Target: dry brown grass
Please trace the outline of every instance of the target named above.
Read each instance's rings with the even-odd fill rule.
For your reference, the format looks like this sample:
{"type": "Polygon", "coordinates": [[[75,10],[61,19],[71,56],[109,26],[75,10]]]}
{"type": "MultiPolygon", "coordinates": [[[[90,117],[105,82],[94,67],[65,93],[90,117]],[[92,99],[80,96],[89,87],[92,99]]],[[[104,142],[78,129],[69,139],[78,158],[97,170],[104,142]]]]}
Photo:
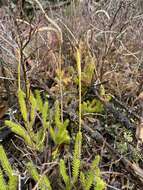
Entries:
{"type": "MultiPolygon", "coordinates": [[[[70,121],[72,129],[69,129],[71,136],[75,136],[78,99],[78,82],[75,52],[76,48],[80,45],[81,56],[82,86],[82,102],[87,100],[91,101],[90,93],[88,91],[95,82],[103,83],[106,94],[114,96],[121,102],[132,110],[136,110],[140,118],[140,114],[141,107],[138,101],[134,102],[138,96],[143,90],[142,82],[143,66],[143,34],[142,30],[143,26],[143,6],[141,0],[128,0],[124,1],[120,0],[101,0],[99,1],[85,0],[76,5],[72,3],[66,7],[60,7],[55,10],[48,8],[46,13],[51,20],[48,20],[39,9],[34,10],[34,18],[30,21],[17,5],[14,10],[5,6],[0,8],[0,56],[3,60],[4,65],[0,65],[0,79],[4,84],[0,91],[0,95],[7,94],[15,95],[17,91],[17,66],[19,61],[18,52],[20,52],[21,74],[21,83],[24,88],[26,79],[30,80],[30,85],[35,88],[39,88],[43,91],[50,94],[54,100],[59,99],[63,104],[62,111],[65,117],[69,117],[72,111],[74,119],[70,121]],[[85,78],[84,71],[86,67],[90,63],[94,64],[95,68],[93,76],[85,78]],[[5,85],[9,81],[9,89],[5,85]],[[5,69],[5,75],[1,70],[5,69]]],[[[85,134],[84,135],[83,157],[84,163],[86,169],[96,153],[100,154],[102,158],[102,164],[103,174],[109,189],[113,186],[118,189],[135,189],[140,183],[136,182],[130,172],[127,176],[125,170],[117,159],[109,152],[104,143],[97,143],[85,134]]],[[[106,140],[118,150],[118,144],[124,145],[122,141],[126,133],[130,132],[135,136],[134,129],[130,131],[126,131],[125,127],[120,124],[115,119],[111,113],[106,113],[99,114],[95,113],[91,116],[89,113],[84,115],[81,122],[94,128],[95,123],[97,128],[102,133],[106,140]]],[[[137,157],[133,157],[134,151],[129,151],[131,147],[135,149],[136,139],[131,144],[125,139],[128,144],[129,149],[123,154],[129,159],[135,163],[137,157]]],[[[38,163],[42,165],[39,154],[37,159],[33,153],[28,153],[25,147],[26,152],[31,159],[35,158],[38,163]]],[[[50,176],[54,184],[54,177],[57,176],[56,168],[53,169],[50,176]]],[[[136,126],[139,123],[129,115],[132,123],[136,126]]],[[[62,156],[65,156],[68,151],[62,147],[62,156]]],[[[142,157],[137,158],[141,168],[142,157]]],[[[121,113],[126,110],[118,108],[121,113]]],[[[20,156],[25,159],[23,155],[20,156]]]]}

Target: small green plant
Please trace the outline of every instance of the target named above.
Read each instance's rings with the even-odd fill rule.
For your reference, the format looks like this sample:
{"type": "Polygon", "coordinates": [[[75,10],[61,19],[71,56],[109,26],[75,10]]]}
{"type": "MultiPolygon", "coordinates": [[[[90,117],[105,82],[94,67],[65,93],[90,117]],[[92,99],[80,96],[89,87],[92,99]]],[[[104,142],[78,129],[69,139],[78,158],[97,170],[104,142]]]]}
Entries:
{"type": "Polygon", "coordinates": [[[78,132],[75,139],[75,145],[73,153],[72,168],[72,179],[67,175],[66,170],[66,165],[63,159],[62,161],[61,159],[60,164],[60,173],[63,179],[66,186],[66,190],[70,190],[75,184],[78,180],[79,173],[80,169],[81,159],[81,149],[82,139],[81,126],[82,122],[81,115],[81,57],[80,48],[76,48],[76,59],[78,74],[78,78],[79,96],[79,114],[78,112],[79,118],[79,125],[78,132]]]}
{"type": "Polygon", "coordinates": [[[83,102],[81,106],[82,106],[82,114],[91,113],[102,113],[100,112],[104,111],[104,107],[102,103],[101,102],[101,101],[94,99],[91,101],[88,100],[83,102]]]}
{"type": "Polygon", "coordinates": [[[57,147],[56,151],[57,151],[59,146],[64,143],[68,144],[70,140],[67,129],[66,129],[68,125],[69,121],[67,120],[66,120],[62,123],[60,119],[60,112],[58,100],[55,104],[55,128],[49,125],[48,116],[49,118],[49,111],[48,102],[43,103],[41,96],[39,91],[36,91],[36,96],[35,96],[31,93],[30,92],[29,103],[29,109],[27,108],[26,101],[25,97],[26,99],[25,93],[21,90],[19,90],[18,95],[19,105],[22,116],[24,122],[24,126],[21,125],[12,121],[6,120],[5,123],[12,131],[24,139],[25,143],[32,148],[39,151],[42,151],[44,147],[44,144],[46,136],[47,129],[49,129],[52,139],[57,147]],[[33,127],[35,122],[37,112],[40,115],[41,119],[42,127],[40,128],[35,132],[33,127]]]}
{"type": "Polygon", "coordinates": [[[4,150],[2,146],[0,144],[0,162],[2,166],[3,170],[0,169],[0,189],[3,190],[16,190],[18,185],[18,177],[15,175],[13,170],[11,166],[4,150]],[[7,184],[4,178],[4,174],[7,175],[8,179],[8,180],[7,184]]]}
{"type": "Polygon", "coordinates": [[[24,124],[24,126],[23,127],[20,123],[16,123],[12,121],[8,120],[5,121],[5,124],[15,133],[24,139],[25,143],[30,147],[36,150],[42,151],[44,146],[44,143],[46,135],[46,131],[49,127],[49,122],[47,121],[48,113],[48,104],[47,100],[44,104],[43,102],[38,91],[36,92],[36,96],[35,98],[31,91],[28,104],[29,102],[29,105],[26,104],[26,96],[24,92],[20,89],[18,92],[18,97],[19,105],[20,109],[24,124]],[[41,128],[36,132],[34,132],[34,125],[37,113],[39,113],[41,116],[42,124],[42,128],[41,128]]]}
{"type": "Polygon", "coordinates": [[[70,137],[67,130],[67,127],[69,123],[69,121],[67,118],[66,120],[62,122],[60,118],[60,112],[59,103],[57,100],[55,103],[55,127],[50,126],[49,128],[50,134],[57,148],[56,149],[53,154],[55,156],[56,156],[58,149],[61,144],[69,144],[70,140],[70,137]]]}
{"type": "MultiPolygon", "coordinates": [[[[122,131],[122,135],[123,133],[122,138],[119,138],[118,141],[120,142],[117,142],[117,147],[120,153],[123,154],[127,154],[129,149],[130,144],[129,146],[129,144],[133,142],[133,136],[132,132],[126,129],[121,129],[122,131]]],[[[134,152],[133,150],[132,153],[134,152]]]]}
{"type": "Polygon", "coordinates": [[[40,187],[40,190],[52,190],[52,188],[50,182],[48,178],[45,174],[40,175],[37,170],[33,163],[32,162],[28,162],[30,163],[27,163],[27,167],[28,171],[31,176],[36,182],[37,183],[36,185],[39,190],[40,187]]]}
{"type": "Polygon", "coordinates": [[[95,159],[91,165],[90,170],[85,173],[81,172],[80,173],[80,180],[84,190],[90,190],[90,189],[93,185],[94,189],[95,190],[101,190],[105,189],[106,185],[102,178],[101,177],[100,168],[99,170],[99,165],[100,157],[98,156],[97,155],[95,159]]]}
{"type": "Polygon", "coordinates": [[[81,78],[81,80],[84,85],[84,89],[85,87],[89,87],[90,86],[95,73],[95,62],[94,58],[89,54],[91,53],[87,53],[87,54],[85,58],[85,62],[84,60],[85,64],[83,70],[81,73],[82,80],[81,78]]]}
{"type": "MultiPolygon", "coordinates": [[[[100,156],[96,156],[95,160],[92,163],[90,169],[86,172],[84,172],[80,171],[80,166],[81,162],[79,157],[78,159],[76,155],[77,151],[76,152],[77,147],[76,146],[77,142],[75,142],[74,154],[76,154],[73,156],[72,171],[72,178],[70,178],[67,172],[67,170],[65,162],[62,158],[60,161],[60,165],[59,163],[60,169],[60,173],[62,177],[65,184],[65,190],[71,190],[79,180],[82,186],[83,190],[90,190],[92,186],[93,188],[94,186],[94,190],[104,190],[106,186],[106,184],[103,179],[102,180],[101,173],[99,167],[100,156]],[[79,176],[80,174],[80,178],[78,178],[79,176]]],[[[79,135],[76,140],[79,140],[79,135]]]]}
{"type": "Polygon", "coordinates": [[[72,180],[67,173],[66,165],[64,160],[62,158],[60,161],[59,165],[60,169],[60,173],[62,177],[66,187],[65,189],[67,190],[71,190],[74,185],[75,185],[78,180],[79,172],[80,172],[81,156],[81,144],[79,147],[79,143],[83,142],[82,141],[82,134],[78,132],[76,136],[74,149],[73,153],[72,168],[72,180]]]}
{"type": "MultiPolygon", "coordinates": [[[[50,137],[52,139],[54,146],[54,150],[51,155],[51,161],[58,159],[61,145],[70,143],[70,137],[67,128],[69,124],[69,119],[63,120],[63,108],[62,89],[61,92],[61,102],[57,101],[55,103],[55,109],[49,109],[48,101],[43,102],[39,91],[35,91],[35,96],[29,89],[28,84],[26,92],[25,94],[20,87],[20,74],[19,77],[19,85],[18,96],[19,106],[22,118],[21,123],[6,120],[5,123],[13,132],[22,137],[27,146],[36,151],[40,151],[40,155],[44,151],[46,139],[50,137]],[[36,118],[39,118],[40,126],[35,127],[36,122],[36,118]],[[50,117],[51,115],[52,112],[52,117],[50,117]]],[[[76,188],[78,182],[85,190],[89,190],[93,186],[95,190],[101,190],[105,188],[105,184],[101,178],[99,167],[98,168],[99,161],[98,156],[92,164],[90,170],[86,173],[81,172],[82,160],[81,156],[82,142],[82,131],[81,133],[82,125],[82,114],[86,113],[97,112],[103,112],[103,106],[101,102],[96,100],[88,101],[82,103],[82,87],[81,83],[88,79],[87,85],[91,82],[95,69],[92,62],[91,66],[86,65],[82,73],[81,68],[81,51],[80,46],[75,48],[76,50],[76,57],[78,76],[78,110],[78,116],[79,120],[78,131],[76,135],[75,140],[74,148],[72,154],[72,163],[71,161],[72,170],[70,174],[68,173],[66,165],[66,161],[62,158],[59,162],[59,167],[60,175],[64,182],[65,186],[65,190],[70,190],[76,188]],[[89,75],[92,71],[92,76],[89,75]]],[[[44,173],[40,174],[36,166],[31,160],[26,164],[29,175],[34,179],[36,183],[36,187],[42,190],[52,190],[52,187],[50,183],[48,174],[44,173]]],[[[61,81],[64,77],[62,76],[61,67],[59,73],[59,80],[61,81]]],[[[4,184],[4,180],[2,178],[0,183],[4,184]]],[[[105,94],[103,91],[103,97],[105,94]]]]}

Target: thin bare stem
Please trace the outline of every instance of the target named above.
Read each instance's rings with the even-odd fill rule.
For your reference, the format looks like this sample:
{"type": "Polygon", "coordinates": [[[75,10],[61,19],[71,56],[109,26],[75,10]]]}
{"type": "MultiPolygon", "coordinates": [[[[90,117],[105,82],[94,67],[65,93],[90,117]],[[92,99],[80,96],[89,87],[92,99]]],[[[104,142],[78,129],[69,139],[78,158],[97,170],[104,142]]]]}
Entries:
{"type": "Polygon", "coordinates": [[[40,2],[37,0],[32,0],[35,1],[37,3],[40,9],[49,23],[54,26],[57,30],[59,34],[58,37],[59,35],[59,39],[62,44],[62,42],[63,40],[61,28],[59,27],[57,23],[48,16],[40,2]]]}

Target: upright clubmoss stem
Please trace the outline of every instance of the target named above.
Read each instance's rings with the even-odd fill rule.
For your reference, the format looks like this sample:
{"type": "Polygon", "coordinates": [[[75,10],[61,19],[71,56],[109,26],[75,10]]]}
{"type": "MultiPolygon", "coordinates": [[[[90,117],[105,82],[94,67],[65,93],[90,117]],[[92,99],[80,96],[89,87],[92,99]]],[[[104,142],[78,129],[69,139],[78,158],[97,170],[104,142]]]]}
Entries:
{"type": "Polygon", "coordinates": [[[79,132],[81,132],[81,56],[80,49],[78,48],[76,48],[76,58],[78,73],[78,79],[79,93],[79,132]]]}
{"type": "Polygon", "coordinates": [[[21,57],[20,50],[18,50],[18,90],[22,89],[21,88],[20,79],[20,75],[21,61],[21,57]]]}
{"type": "Polygon", "coordinates": [[[63,89],[62,76],[62,59],[61,48],[60,46],[59,57],[59,64],[60,76],[58,77],[60,77],[59,81],[60,93],[60,97],[61,111],[61,121],[63,124],[63,89]]]}

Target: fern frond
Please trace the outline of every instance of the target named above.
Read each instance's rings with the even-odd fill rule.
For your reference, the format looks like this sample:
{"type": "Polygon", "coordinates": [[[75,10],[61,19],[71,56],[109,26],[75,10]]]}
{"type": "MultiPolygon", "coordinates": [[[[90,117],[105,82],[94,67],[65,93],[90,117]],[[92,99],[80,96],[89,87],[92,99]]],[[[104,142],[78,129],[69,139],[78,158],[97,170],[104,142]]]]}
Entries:
{"type": "Polygon", "coordinates": [[[55,107],[55,128],[54,130],[51,126],[50,129],[50,133],[52,138],[56,145],[60,145],[64,143],[69,144],[70,140],[70,137],[67,130],[67,127],[69,123],[69,120],[65,120],[64,122],[61,122],[60,117],[61,112],[60,114],[59,102],[57,101],[56,100],[55,107]]]}
{"type": "MultiPolygon", "coordinates": [[[[42,187],[46,189],[45,190],[52,190],[52,188],[49,180],[47,176],[45,175],[44,175],[41,180],[43,182],[41,183],[40,183],[42,187]]],[[[44,190],[44,189],[43,189],[43,190],[44,190]]]]}
{"type": "Polygon", "coordinates": [[[21,113],[24,121],[27,122],[28,118],[28,114],[25,101],[25,94],[20,88],[18,91],[18,99],[21,113]]]}
{"type": "Polygon", "coordinates": [[[69,123],[69,120],[65,120],[62,124],[61,122],[61,125],[57,132],[56,133],[56,143],[59,145],[64,143],[69,144],[70,140],[70,137],[68,133],[67,129],[66,129],[69,123]]]}
{"type": "Polygon", "coordinates": [[[100,156],[98,155],[97,155],[92,163],[91,168],[92,171],[96,172],[96,176],[99,176],[100,175],[99,164],[100,160],[100,156]]]}
{"type": "Polygon", "coordinates": [[[81,155],[81,149],[82,137],[82,133],[80,132],[78,132],[75,139],[74,152],[74,156],[73,154],[74,158],[76,158],[80,159],[81,155]]]}
{"type": "Polygon", "coordinates": [[[32,162],[28,162],[27,164],[27,168],[30,174],[33,178],[33,179],[37,181],[38,179],[39,181],[39,175],[37,170],[33,164],[32,162]]]}
{"type": "Polygon", "coordinates": [[[56,144],[56,133],[52,127],[51,125],[50,127],[50,134],[52,138],[52,139],[56,144]]]}

